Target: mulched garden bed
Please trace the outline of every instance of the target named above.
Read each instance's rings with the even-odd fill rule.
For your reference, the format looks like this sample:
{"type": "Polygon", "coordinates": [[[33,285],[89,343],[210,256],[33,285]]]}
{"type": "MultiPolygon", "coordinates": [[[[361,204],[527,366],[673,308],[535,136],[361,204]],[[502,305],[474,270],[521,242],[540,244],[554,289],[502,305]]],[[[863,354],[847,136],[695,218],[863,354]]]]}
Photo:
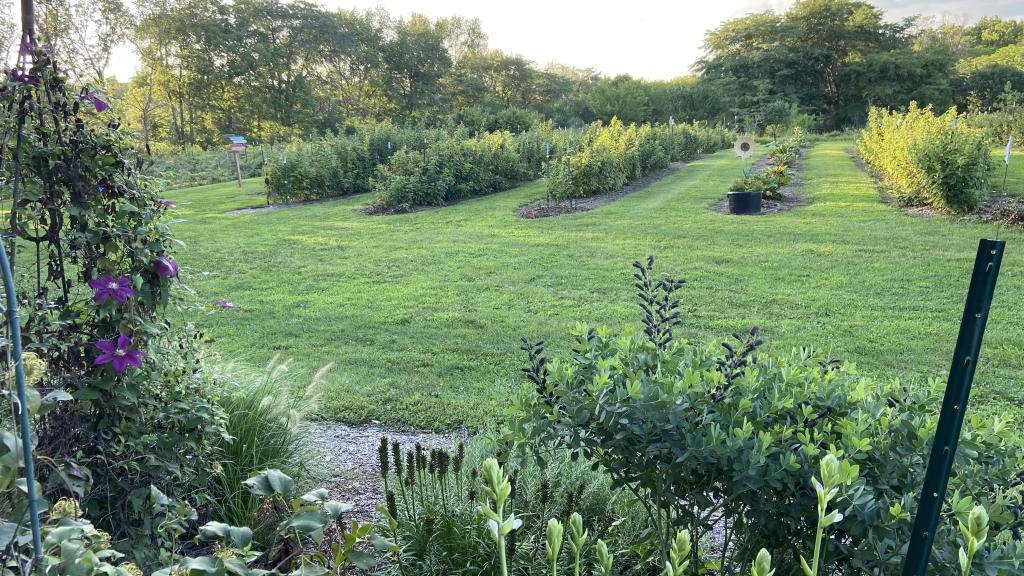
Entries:
{"type": "Polygon", "coordinates": [[[278,204],[268,204],[248,207],[230,210],[225,213],[229,214],[249,214],[253,213],[313,205],[337,201],[349,198],[352,196],[341,196],[335,197],[325,198],[278,204]]]}
{"type": "MultiPolygon", "coordinates": [[[[790,183],[780,189],[776,199],[762,199],[762,211],[758,214],[740,215],[741,216],[756,216],[772,214],[783,212],[796,208],[808,205],[810,202],[807,196],[799,192],[804,162],[804,152],[800,156],[792,166],[790,183]]],[[[720,214],[729,215],[728,206],[728,198],[726,197],[711,206],[711,210],[720,214]]],[[[753,166],[752,173],[767,167],[771,164],[770,160],[766,157],[753,166]]]]}
{"type": "Polygon", "coordinates": [[[549,203],[543,199],[534,201],[516,208],[516,213],[520,218],[533,219],[589,211],[611,203],[623,197],[641,190],[677,171],[691,162],[704,157],[700,156],[694,160],[674,162],[667,167],[631,182],[616,191],[575,200],[553,202],[549,203]]]}
{"type": "Polygon", "coordinates": [[[1024,197],[1014,196],[1001,192],[992,192],[977,210],[968,217],[1001,224],[1008,226],[1024,227],[1024,197]]]}

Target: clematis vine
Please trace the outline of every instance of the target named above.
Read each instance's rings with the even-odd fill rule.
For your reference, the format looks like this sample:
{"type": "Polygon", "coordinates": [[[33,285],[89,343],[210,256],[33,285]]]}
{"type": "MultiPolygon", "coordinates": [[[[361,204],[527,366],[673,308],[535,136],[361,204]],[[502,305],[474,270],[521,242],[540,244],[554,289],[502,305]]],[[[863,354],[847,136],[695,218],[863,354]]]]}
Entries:
{"type": "Polygon", "coordinates": [[[115,278],[111,275],[107,275],[101,278],[91,280],[87,283],[95,292],[95,301],[113,300],[120,303],[123,303],[136,294],[131,287],[132,281],[126,277],[115,278]]]}
{"type": "Polygon", "coordinates": [[[179,266],[170,256],[164,256],[156,259],[154,266],[155,271],[160,278],[176,278],[179,273],[179,266]]]}
{"type": "Polygon", "coordinates": [[[37,77],[33,75],[22,72],[15,68],[10,71],[10,80],[16,83],[34,85],[38,85],[39,81],[37,77]]]}
{"type": "Polygon", "coordinates": [[[130,366],[141,367],[143,352],[137,349],[133,348],[133,342],[130,337],[122,335],[118,337],[116,341],[100,341],[95,343],[95,347],[101,352],[94,361],[93,365],[111,364],[117,374],[121,374],[130,366]]]}

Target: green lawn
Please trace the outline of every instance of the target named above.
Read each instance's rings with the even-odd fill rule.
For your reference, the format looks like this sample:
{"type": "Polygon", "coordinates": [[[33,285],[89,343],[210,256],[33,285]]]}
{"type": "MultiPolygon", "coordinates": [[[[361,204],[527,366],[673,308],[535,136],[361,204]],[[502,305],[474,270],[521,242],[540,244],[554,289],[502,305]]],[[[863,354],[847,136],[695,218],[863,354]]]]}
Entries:
{"type": "MultiPolygon", "coordinates": [[[[578,320],[630,328],[638,323],[630,286],[630,262],[654,253],[660,269],[675,272],[689,280],[683,291],[686,336],[710,341],[753,324],[761,326],[772,350],[809,344],[856,363],[861,373],[913,381],[946,376],[978,238],[995,234],[994,225],[909,216],[881,203],[873,181],[849,158],[849,140],[824,140],[809,152],[802,185],[812,204],[780,215],[732,218],[709,211],[740,172],[740,163],[728,150],[699,161],[637,193],[589,213],[526,221],[513,216],[516,206],[543,195],[541,182],[449,207],[396,216],[370,217],[357,211],[369,199],[362,197],[238,216],[224,211],[262,202],[260,181],[209,186],[173,192],[182,219],[174,228],[186,246],[178,252],[201,302],[229,299],[245,309],[200,313],[198,321],[217,341],[214,348],[232,360],[259,365],[278,353],[296,358],[295,370],[310,374],[329,361],[335,364],[323,393],[323,417],[437,428],[482,424],[511,413],[513,391],[519,387],[519,337],[543,338],[555,354],[566,351],[571,326],[578,320]]],[[[987,409],[1024,405],[1024,233],[1002,230],[1009,244],[978,372],[974,398],[987,409]]]]}
{"type": "Polygon", "coordinates": [[[1004,169],[1006,173],[1006,191],[1011,195],[1024,197],[1024,150],[1015,147],[1011,155],[1010,164],[1007,171],[1004,159],[1005,148],[993,149],[991,157],[992,172],[991,189],[998,191],[1002,191],[1004,183],[1004,169]]]}

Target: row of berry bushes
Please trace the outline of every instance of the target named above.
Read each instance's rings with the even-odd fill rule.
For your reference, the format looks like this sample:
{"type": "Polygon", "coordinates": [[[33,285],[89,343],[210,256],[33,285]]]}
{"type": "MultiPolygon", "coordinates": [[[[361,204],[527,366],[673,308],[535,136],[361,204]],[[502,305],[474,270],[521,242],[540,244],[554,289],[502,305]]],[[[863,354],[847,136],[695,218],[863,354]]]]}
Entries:
{"type": "Polygon", "coordinates": [[[857,148],[862,158],[879,176],[894,199],[901,205],[928,206],[955,213],[966,213],[975,209],[986,195],[990,170],[990,155],[984,131],[966,126],[954,108],[941,115],[933,114],[931,107],[921,108],[913,101],[906,112],[893,112],[874,107],[868,113],[868,124],[857,141],[857,148]]]}
{"type": "Polygon", "coordinates": [[[269,202],[284,202],[319,199],[369,192],[378,165],[387,163],[393,154],[401,150],[422,150],[446,136],[443,130],[427,128],[401,127],[389,122],[355,126],[340,135],[327,136],[317,141],[292,144],[276,155],[268,159],[265,172],[265,180],[269,202]]]}
{"type": "Polygon", "coordinates": [[[372,183],[374,194],[373,209],[382,212],[404,211],[417,206],[435,206],[508,189],[523,181],[537,178],[548,158],[557,156],[572,148],[577,135],[573,132],[557,130],[549,123],[528,132],[516,135],[506,132],[493,132],[470,137],[462,130],[438,140],[422,150],[404,149],[393,155],[388,163],[379,166],[372,183]]]}
{"type": "Polygon", "coordinates": [[[627,183],[668,166],[670,162],[692,159],[702,153],[713,152],[723,148],[731,141],[731,134],[724,129],[703,127],[696,124],[669,126],[659,124],[625,125],[615,117],[607,126],[598,121],[588,126],[577,148],[570,153],[547,164],[545,172],[549,197],[559,201],[580,198],[613,191],[627,183]]]}
{"type": "Polygon", "coordinates": [[[802,147],[808,143],[807,134],[798,128],[787,139],[773,143],[768,152],[769,165],[753,173],[735,181],[729,191],[744,192],[762,192],[765,199],[779,199],[781,195],[781,189],[792,181],[790,173],[794,164],[799,157],[802,147]]]}

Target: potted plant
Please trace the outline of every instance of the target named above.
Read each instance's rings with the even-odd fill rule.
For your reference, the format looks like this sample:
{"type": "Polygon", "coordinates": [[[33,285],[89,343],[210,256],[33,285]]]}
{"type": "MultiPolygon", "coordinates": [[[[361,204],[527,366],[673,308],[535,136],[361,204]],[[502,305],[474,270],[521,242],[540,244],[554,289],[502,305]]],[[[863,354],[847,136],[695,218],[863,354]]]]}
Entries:
{"type": "Polygon", "coordinates": [[[738,157],[743,158],[743,178],[734,182],[727,196],[728,202],[728,210],[730,214],[758,214],[761,210],[763,191],[760,187],[759,179],[752,177],[748,159],[754,154],[755,145],[752,139],[748,137],[742,137],[737,139],[734,145],[734,151],[738,157]]]}

